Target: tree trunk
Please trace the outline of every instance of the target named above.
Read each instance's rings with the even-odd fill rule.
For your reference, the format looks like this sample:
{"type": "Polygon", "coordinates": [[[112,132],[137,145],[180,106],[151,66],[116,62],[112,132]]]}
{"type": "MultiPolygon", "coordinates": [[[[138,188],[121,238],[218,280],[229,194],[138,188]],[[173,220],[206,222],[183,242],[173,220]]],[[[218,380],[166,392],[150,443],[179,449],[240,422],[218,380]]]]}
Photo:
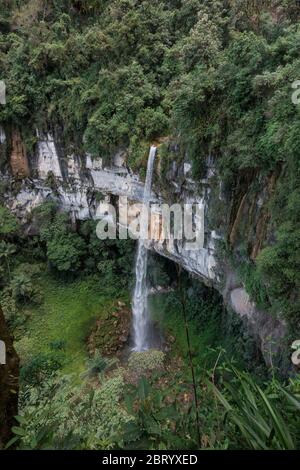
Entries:
{"type": "Polygon", "coordinates": [[[18,382],[19,376],[19,358],[13,346],[13,341],[7,327],[1,307],[0,308],[0,337],[2,349],[3,352],[3,343],[4,341],[6,352],[6,364],[0,364],[0,449],[3,448],[11,437],[11,429],[14,424],[14,416],[17,415],[18,407],[18,390],[19,386],[18,382]]]}

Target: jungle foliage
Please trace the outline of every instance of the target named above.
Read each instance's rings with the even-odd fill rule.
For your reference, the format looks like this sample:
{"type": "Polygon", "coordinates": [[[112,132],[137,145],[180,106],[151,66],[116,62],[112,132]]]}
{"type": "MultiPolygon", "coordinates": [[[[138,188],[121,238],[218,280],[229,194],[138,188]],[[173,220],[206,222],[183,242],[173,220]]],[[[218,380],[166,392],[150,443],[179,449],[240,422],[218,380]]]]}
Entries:
{"type": "MultiPolygon", "coordinates": [[[[36,129],[51,129],[60,140],[66,154],[90,152],[93,157],[109,158],[116,149],[129,148],[129,163],[132,168],[141,168],[150,141],[170,136],[193,163],[194,177],[202,178],[206,157],[214,157],[225,186],[233,188],[241,170],[263,175],[278,174],[278,181],[269,205],[272,236],[268,247],[263,247],[256,263],[245,267],[243,275],[252,295],[284,316],[296,332],[299,328],[300,246],[300,160],[300,106],[293,103],[291,84],[300,78],[300,46],[299,1],[285,0],[2,0],[0,16],[0,79],[6,82],[7,104],[0,107],[0,124],[9,132],[16,127],[22,129],[28,151],[32,152],[36,142],[36,129]]],[[[219,361],[219,354],[207,346],[216,340],[216,325],[222,314],[218,301],[207,313],[209,298],[195,306],[195,298],[203,298],[203,293],[189,293],[186,298],[187,316],[198,341],[192,345],[201,398],[200,421],[201,425],[200,444],[195,437],[195,411],[186,364],[181,369],[178,357],[187,358],[181,311],[176,293],[170,294],[168,325],[178,337],[167,363],[150,378],[140,377],[137,383],[130,383],[129,372],[120,367],[107,371],[108,360],[100,355],[90,358],[80,386],[76,377],[65,374],[62,368],[69,345],[64,345],[65,338],[51,340],[50,351],[32,355],[22,369],[21,411],[12,444],[22,448],[155,448],[160,449],[231,448],[280,449],[299,448],[299,383],[292,379],[284,389],[274,378],[271,384],[260,377],[260,383],[219,361]]],[[[129,286],[134,246],[117,241],[101,241],[96,238],[94,222],[88,221],[77,227],[51,203],[40,207],[33,216],[39,233],[25,240],[16,218],[0,206],[0,268],[1,304],[12,330],[22,329],[27,319],[18,312],[25,306],[39,306],[43,299],[36,280],[47,265],[47,276],[69,282],[89,275],[113,296],[129,286]]],[[[74,349],[82,347],[82,340],[74,336],[74,349]]],[[[251,348],[245,347],[241,355],[245,360],[251,348]]],[[[240,342],[248,345],[249,338],[242,336],[240,342]]],[[[64,309],[64,327],[69,319],[64,309]]],[[[5,159],[1,148],[1,169],[5,159]]]]}
{"type": "MultiPolygon", "coordinates": [[[[4,0],[0,18],[0,59],[1,79],[6,80],[7,106],[0,106],[0,122],[7,130],[16,125],[22,128],[29,150],[34,147],[36,138],[34,128],[52,129],[62,142],[66,152],[89,152],[95,157],[107,158],[119,147],[129,148],[129,163],[132,168],[142,169],[149,141],[160,137],[173,136],[192,161],[195,176],[201,176],[207,156],[212,156],[216,161],[225,184],[232,189],[241,170],[267,175],[276,170],[280,177],[271,207],[270,225],[275,236],[270,246],[263,250],[258,260],[255,276],[264,287],[275,311],[281,312],[295,328],[299,309],[299,227],[299,183],[300,107],[292,102],[292,83],[299,79],[300,69],[299,49],[300,41],[299,18],[299,2],[292,0],[217,0],[97,0],[93,1],[77,0],[4,0]]],[[[76,235],[59,234],[46,243],[50,260],[61,271],[78,269],[83,246],[76,235]]]]}

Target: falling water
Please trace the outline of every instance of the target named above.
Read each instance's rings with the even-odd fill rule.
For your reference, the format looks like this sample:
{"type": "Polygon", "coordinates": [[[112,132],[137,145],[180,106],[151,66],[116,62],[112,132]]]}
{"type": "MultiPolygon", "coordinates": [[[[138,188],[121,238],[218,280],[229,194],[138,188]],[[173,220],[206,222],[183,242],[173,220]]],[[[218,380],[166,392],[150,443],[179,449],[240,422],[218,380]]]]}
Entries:
{"type": "MultiPolygon", "coordinates": [[[[149,328],[150,322],[147,301],[148,292],[147,291],[147,250],[143,242],[142,236],[138,239],[138,247],[135,267],[136,281],[132,302],[133,318],[133,331],[134,351],[142,351],[146,350],[150,347],[148,338],[149,334],[149,328]]],[[[156,153],[156,147],[152,146],[149,153],[146,178],[143,199],[143,204],[145,208],[148,207],[150,194],[151,194],[151,187],[153,171],[153,166],[156,153]]],[[[139,223],[143,224],[147,224],[145,227],[140,226],[140,233],[142,234],[144,229],[148,232],[148,217],[146,216],[144,220],[142,216],[139,223]]]]}

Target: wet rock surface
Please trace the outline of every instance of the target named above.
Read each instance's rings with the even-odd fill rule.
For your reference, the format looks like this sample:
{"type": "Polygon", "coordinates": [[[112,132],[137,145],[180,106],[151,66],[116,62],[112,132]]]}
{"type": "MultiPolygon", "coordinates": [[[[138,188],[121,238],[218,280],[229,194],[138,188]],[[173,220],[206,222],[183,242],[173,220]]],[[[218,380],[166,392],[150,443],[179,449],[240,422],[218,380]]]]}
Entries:
{"type": "Polygon", "coordinates": [[[124,302],[118,301],[113,312],[105,315],[96,321],[87,340],[87,348],[90,355],[93,356],[97,350],[104,356],[120,356],[124,348],[128,343],[129,339],[131,319],[131,312],[124,302]]]}

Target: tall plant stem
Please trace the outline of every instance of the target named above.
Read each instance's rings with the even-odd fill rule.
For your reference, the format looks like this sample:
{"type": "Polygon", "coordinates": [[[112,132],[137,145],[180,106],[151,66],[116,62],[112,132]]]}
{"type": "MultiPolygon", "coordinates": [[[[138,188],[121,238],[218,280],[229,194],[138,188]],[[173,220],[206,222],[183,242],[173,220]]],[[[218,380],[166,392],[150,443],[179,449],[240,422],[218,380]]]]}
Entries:
{"type": "Polygon", "coordinates": [[[7,255],[6,257],[6,261],[8,272],[9,278],[10,283],[11,281],[11,273],[9,261],[7,255]]]}
{"type": "Polygon", "coordinates": [[[184,320],[186,336],[189,357],[189,361],[191,372],[193,385],[194,399],[196,415],[196,424],[199,447],[201,447],[200,423],[198,404],[199,404],[197,392],[197,388],[195,374],[191,349],[188,322],[186,312],[186,298],[182,287],[181,278],[181,267],[177,267],[178,280],[178,284],[180,297],[180,301],[182,309],[184,320]]]}

